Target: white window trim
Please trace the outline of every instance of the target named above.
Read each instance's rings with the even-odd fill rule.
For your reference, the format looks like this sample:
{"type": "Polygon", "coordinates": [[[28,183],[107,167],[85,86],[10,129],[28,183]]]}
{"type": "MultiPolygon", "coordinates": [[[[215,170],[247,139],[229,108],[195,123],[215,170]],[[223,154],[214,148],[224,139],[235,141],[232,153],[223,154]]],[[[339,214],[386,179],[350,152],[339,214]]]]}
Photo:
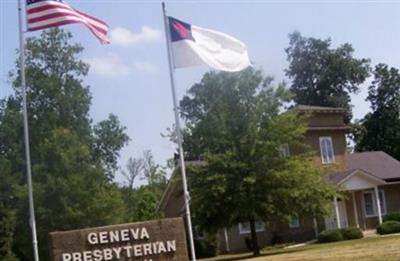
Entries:
{"type": "Polygon", "coordinates": [[[300,219],[297,217],[290,217],[289,223],[287,224],[289,224],[289,228],[299,228],[300,226],[300,219]],[[298,221],[294,223],[293,220],[294,220],[298,221]]]}
{"type": "MultiPolygon", "coordinates": [[[[251,232],[250,223],[249,225],[249,229],[247,229],[242,225],[244,224],[240,223],[238,225],[239,229],[239,233],[242,234],[250,234],[251,232]]],[[[262,223],[262,227],[257,229],[257,225],[256,228],[256,232],[261,232],[265,231],[265,223],[263,222],[255,222],[258,223],[262,223]]],[[[248,223],[250,222],[246,222],[244,223],[248,223]]]]}
{"type": "MultiPolygon", "coordinates": [[[[363,209],[365,217],[369,218],[372,217],[376,217],[378,216],[377,205],[375,194],[375,191],[371,191],[371,190],[369,191],[364,191],[363,194],[363,209]],[[365,197],[364,195],[367,194],[371,194],[372,196],[373,212],[375,213],[368,215],[366,212],[365,197]]],[[[379,190],[379,193],[382,193],[382,204],[381,213],[382,215],[386,215],[387,213],[386,202],[384,190],[379,190]]]]}
{"type": "Polygon", "coordinates": [[[322,137],[319,137],[319,143],[321,158],[322,164],[330,164],[335,163],[335,159],[334,146],[332,139],[332,137],[330,136],[326,136],[322,137]],[[327,162],[324,160],[323,151],[322,140],[323,140],[326,139],[330,140],[332,147],[332,160],[331,162],[327,162]]]}

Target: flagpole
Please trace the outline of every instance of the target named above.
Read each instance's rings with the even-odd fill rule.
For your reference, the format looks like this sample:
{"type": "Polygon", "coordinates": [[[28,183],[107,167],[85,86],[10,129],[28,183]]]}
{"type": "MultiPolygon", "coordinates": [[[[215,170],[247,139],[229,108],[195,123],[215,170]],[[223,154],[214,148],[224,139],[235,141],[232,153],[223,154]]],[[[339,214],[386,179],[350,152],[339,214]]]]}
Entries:
{"type": "Polygon", "coordinates": [[[18,0],[19,29],[20,53],[20,65],[21,81],[23,104],[23,121],[24,127],[25,149],[26,162],[27,180],[29,201],[30,223],[31,228],[32,232],[32,241],[34,256],[34,260],[39,261],[38,246],[35,217],[34,211],[33,190],[32,185],[31,162],[30,155],[29,138],[29,134],[27,114],[26,90],[25,67],[25,40],[23,28],[22,17],[22,0],[18,0]]]}
{"type": "Polygon", "coordinates": [[[182,177],[182,182],[184,193],[184,201],[186,213],[186,218],[188,230],[190,248],[192,260],[196,261],[196,257],[194,243],[192,227],[190,209],[190,204],[189,200],[190,198],[187,186],[186,174],[185,165],[182,142],[182,137],[179,117],[177,101],[174,76],[173,69],[173,60],[171,48],[170,43],[171,41],[170,36],[168,19],[166,15],[165,3],[162,1],[162,6],[164,22],[165,31],[167,47],[169,68],[170,80],[173,102],[173,107],[175,118],[175,125],[178,141],[180,160],[181,171],[182,177]]]}

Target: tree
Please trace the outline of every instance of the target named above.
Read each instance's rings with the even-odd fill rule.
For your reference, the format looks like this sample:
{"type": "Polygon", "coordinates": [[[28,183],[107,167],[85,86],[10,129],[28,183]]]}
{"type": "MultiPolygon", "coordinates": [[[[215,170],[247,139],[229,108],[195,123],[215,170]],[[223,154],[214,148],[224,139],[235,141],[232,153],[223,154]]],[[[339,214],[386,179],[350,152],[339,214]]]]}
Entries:
{"type": "Polygon", "coordinates": [[[118,119],[114,114],[110,114],[108,119],[102,121],[95,125],[93,131],[95,136],[95,140],[94,144],[95,148],[95,157],[101,159],[102,163],[105,167],[107,171],[107,177],[111,182],[114,178],[114,172],[118,169],[117,160],[119,156],[119,152],[126,144],[129,140],[129,136],[125,133],[126,127],[122,126],[121,125],[118,119]]]}
{"type": "Polygon", "coordinates": [[[161,216],[157,209],[158,204],[160,200],[161,190],[155,192],[154,188],[147,185],[138,188],[135,192],[135,209],[133,217],[133,221],[139,221],[152,220],[161,218],[161,216]]]}
{"type": "MultiPolygon", "coordinates": [[[[30,133],[34,195],[39,246],[41,260],[48,260],[48,232],[56,230],[74,229],[123,222],[126,218],[120,189],[111,181],[110,171],[115,170],[118,151],[127,143],[127,137],[117,118],[113,116],[93,127],[89,113],[91,98],[89,86],[83,86],[83,77],[87,74],[89,67],[78,57],[84,49],[78,44],[72,43],[72,34],[56,28],[42,33],[39,39],[34,37],[27,39],[26,67],[27,99],[30,133]]],[[[0,221],[0,260],[15,258],[25,260],[32,260],[31,236],[29,227],[28,206],[25,171],[25,160],[22,118],[22,102],[20,84],[20,65],[17,61],[16,68],[9,74],[15,93],[0,101],[0,170],[1,174],[0,195],[1,216],[0,221]]]]}
{"type": "Polygon", "coordinates": [[[144,166],[144,162],[143,158],[129,158],[126,167],[127,171],[122,171],[122,174],[125,179],[124,185],[121,189],[126,207],[127,213],[128,221],[137,221],[137,190],[135,187],[135,180],[143,174],[144,166]]]}
{"type": "Polygon", "coordinates": [[[122,175],[124,176],[127,183],[127,187],[131,189],[135,188],[134,187],[134,185],[135,179],[141,175],[144,169],[144,160],[141,158],[129,158],[127,163],[126,166],[127,171],[122,171],[122,175]]]}
{"type": "Polygon", "coordinates": [[[356,145],[355,149],[358,151],[377,151],[381,150],[400,160],[400,73],[398,69],[382,64],[375,66],[374,75],[374,80],[370,86],[367,99],[371,104],[372,112],[369,113],[362,119],[354,130],[353,134],[356,145]]]}
{"type": "MultiPolygon", "coordinates": [[[[41,162],[34,165],[35,181],[34,191],[38,232],[38,237],[42,259],[46,260],[49,252],[48,245],[48,233],[52,231],[68,230],[119,223],[125,221],[126,216],[121,194],[116,184],[108,182],[104,169],[93,164],[90,147],[80,141],[78,136],[71,130],[60,128],[54,130],[50,136],[43,143],[40,148],[40,154],[41,162]]],[[[20,226],[17,235],[17,240],[22,242],[29,237],[28,223],[24,226],[20,226]]],[[[27,211],[24,206],[23,211],[27,211]]]]}
{"type": "Polygon", "coordinates": [[[18,101],[11,97],[9,99],[0,101],[0,188],[0,260],[17,260],[16,256],[13,250],[13,246],[15,242],[15,238],[17,219],[17,210],[16,206],[21,195],[20,191],[22,187],[19,182],[21,178],[21,173],[16,170],[22,163],[19,157],[20,153],[19,149],[23,146],[21,139],[17,136],[22,134],[22,118],[19,112],[20,107],[18,101]]]}
{"type": "Polygon", "coordinates": [[[10,166],[9,162],[4,159],[0,157],[0,223],[0,258],[3,260],[12,261],[17,259],[15,255],[12,250],[12,247],[14,243],[15,233],[15,227],[17,222],[16,215],[16,211],[15,206],[17,202],[18,190],[21,189],[14,177],[10,173],[10,166]]]}
{"type": "Polygon", "coordinates": [[[291,91],[295,94],[294,101],[298,104],[337,107],[347,108],[346,123],[350,122],[352,115],[350,93],[357,93],[359,89],[359,85],[364,82],[369,75],[369,59],[357,59],[353,57],[354,51],[353,47],[348,42],[335,49],[331,47],[331,39],[321,40],[320,39],[303,37],[299,32],[295,32],[289,35],[290,41],[289,47],[285,49],[289,63],[289,67],[286,71],[286,75],[292,80],[291,91]]]}
{"type": "Polygon", "coordinates": [[[143,151],[143,157],[129,159],[127,165],[127,172],[123,171],[123,175],[128,183],[121,189],[123,193],[125,204],[127,207],[129,221],[139,221],[155,219],[162,217],[157,210],[157,207],[163,192],[166,187],[166,173],[163,167],[155,163],[153,156],[150,150],[143,151]],[[137,177],[139,177],[147,183],[137,187],[134,186],[134,182],[137,177]]]}
{"type": "Polygon", "coordinates": [[[280,155],[279,148],[284,144],[288,144],[300,151],[305,150],[303,141],[306,128],[304,119],[292,112],[280,113],[283,102],[289,99],[290,95],[282,84],[275,88],[272,85],[272,79],[265,76],[259,71],[250,68],[238,73],[206,73],[200,83],[194,85],[180,103],[182,116],[187,124],[185,147],[188,156],[195,159],[204,158],[208,164],[190,167],[189,183],[195,223],[207,231],[215,232],[221,228],[231,226],[240,222],[250,222],[253,251],[255,255],[259,254],[258,244],[255,226],[255,221],[285,219],[291,216],[317,215],[325,213],[329,197],[333,195],[332,189],[323,182],[318,171],[312,167],[307,152],[285,158],[280,155]]]}
{"type": "Polygon", "coordinates": [[[153,187],[157,187],[161,189],[161,191],[163,191],[167,181],[166,180],[166,174],[164,170],[160,165],[155,163],[154,160],[153,156],[150,150],[147,150],[143,152],[143,156],[144,168],[143,179],[147,181],[148,186],[153,187]]]}

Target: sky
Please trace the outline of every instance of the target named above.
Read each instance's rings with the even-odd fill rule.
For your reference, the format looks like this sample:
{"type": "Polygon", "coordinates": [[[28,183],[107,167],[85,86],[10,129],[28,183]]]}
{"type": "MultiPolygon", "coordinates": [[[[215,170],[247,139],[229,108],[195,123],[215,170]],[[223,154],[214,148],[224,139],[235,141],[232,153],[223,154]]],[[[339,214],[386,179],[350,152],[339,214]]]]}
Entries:
{"type": "MultiPolygon", "coordinates": [[[[132,141],[121,152],[120,165],[123,169],[129,157],[140,157],[144,150],[151,150],[157,162],[163,165],[173,156],[176,146],[161,136],[174,122],[162,13],[160,1],[110,0],[70,0],[66,2],[75,8],[106,21],[110,27],[111,45],[101,45],[83,25],[69,25],[64,27],[73,33],[74,41],[81,43],[85,49],[80,57],[91,65],[90,73],[84,80],[85,85],[90,85],[93,98],[90,114],[95,122],[103,120],[111,113],[117,115],[132,141]]],[[[304,36],[326,39],[331,36],[333,48],[347,42],[352,44],[355,50],[354,56],[358,58],[370,58],[372,66],[383,63],[400,69],[400,1],[244,1],[206,1],[166,1],[168,14],[191,24],[224,32],[238,38],[247,45],[251,61],[267,75],[273,76],[277,82],[288,80],[284,72],[288,65],[284,49],[289,45],[288,34],[296,30],[304,36]]],[[[14,66],[18,44],[17,0],[0,0],[0,99],[12,93],[7,75],[14,66]]],[[[178,99],[210,69],[203,66],[175,70],[175,74],[178,99]]],[[[361,88],[360,92],[352,96],[354,118],[362,118],[370,109],[366,99],[369,79],[361,88]]],[[[25,34],[27,36],[38,36],[38,32],[25,34]]],[[[116,177],[121,182],[121,176],[116,177]]]]}

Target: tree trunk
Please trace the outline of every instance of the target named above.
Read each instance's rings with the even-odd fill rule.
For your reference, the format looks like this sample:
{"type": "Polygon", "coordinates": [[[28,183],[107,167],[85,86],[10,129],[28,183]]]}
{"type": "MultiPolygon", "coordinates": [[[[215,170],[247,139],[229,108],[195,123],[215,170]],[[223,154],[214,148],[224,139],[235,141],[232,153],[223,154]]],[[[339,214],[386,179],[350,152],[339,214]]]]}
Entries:
{"type": "Polygon", "coordinates": [[[254,217],[253,216],[250,220],[250,224],[252,244],[252,248],[254,256],[258,256],[260,255],[260,251],[259,248],[257,235],[256,230],[254,217]]]}

